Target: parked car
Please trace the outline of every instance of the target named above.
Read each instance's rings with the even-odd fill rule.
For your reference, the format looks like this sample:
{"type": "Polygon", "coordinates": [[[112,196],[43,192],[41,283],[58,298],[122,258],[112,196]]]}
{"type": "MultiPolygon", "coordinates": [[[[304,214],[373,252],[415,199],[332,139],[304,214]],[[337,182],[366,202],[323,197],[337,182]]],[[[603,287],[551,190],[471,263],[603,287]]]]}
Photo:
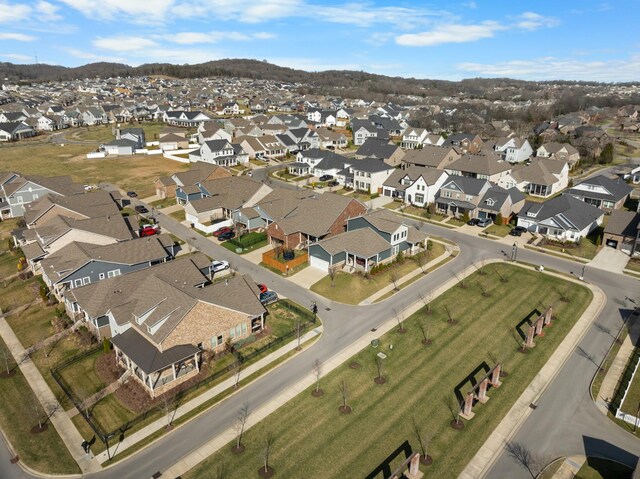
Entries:
{"type": "Polygon", "coordinates": [[[479,219],[477,218],[472,218],[466,223],[471,226],[475,226],[478,225],[479,219]]]}
{"type": "Polygon", "coordinates": [[[235,232],[232,230],[221,233],[217,237],[219,241],[226,241],[235,237],[235,232]]]}
{"type": "Polygon", "coordinates": [[[333,179],[333,175],[325,174],[320,177],[319,180],[324,182],[325,181],[329,181],[333,179]]]}
{"type": "Polygon", "coordinates": [[[522,233],[526,232],[528,230],[524,227],[520,226],[517,226],[515,227],[508,233],[512,236],[518,236],[518,237],[522,235],[522,233]]]}
{"type": "Polygon", "coordinates": [[[264,293],[268,291],[267,285],[258,283],[256,284],[260,292],[260,293],[264,293]]]}
{"type": "Polygon", "coordinates": [[[230,265],[227,261],[221,260],[223,261],[212,261],[211,266],[211,268],[214,273],[228,269],[229,269],[230,265]]]}
{"type": "Polygon", "coordinates": [[[493,221],[492,219],[487,217],[488,218],[478,219],[477,226],[482,227],[486,227],[493,223],[493,221]]]}
{"type": "Polygon", "coordinates": [[[144,206],[142,205],[138,205],[134,208],[137,213],[143,214],[148,213],[148,209],[144,206]]]}
{"type": "Polygon", "coordinates": [[[336,180],[332,180],[327,183],[327,186],[332,187],[338,186],[339,184],[340,183],[336,180]]]}
{"type": "Polygon", "coordinates": [[[221,234],[226,233],[232,231],[232,230],[230,227],[226,226],[218,229],[213,232],[213,236],[217,237],[221,234]]]}
{"type": "Polygon", "coordinates": [[[152,236],[158,233],[160,229],[155,226],[151,225],[145,225],[140,229],[139,233],[140,237],[152,236]]]}
{"type": "Polygon", "coordinates": [[[278,294],[273,291],[268,291],[260,294],[259,301],[264,305],[270,304],[278,301],[278,294]]]}
{"type": "Polygon", "coordinates": [[[129,191],[125,194],[129,197],[132,198],[136,198],[138,196],[136,192],[134,191],[129,191]]]}

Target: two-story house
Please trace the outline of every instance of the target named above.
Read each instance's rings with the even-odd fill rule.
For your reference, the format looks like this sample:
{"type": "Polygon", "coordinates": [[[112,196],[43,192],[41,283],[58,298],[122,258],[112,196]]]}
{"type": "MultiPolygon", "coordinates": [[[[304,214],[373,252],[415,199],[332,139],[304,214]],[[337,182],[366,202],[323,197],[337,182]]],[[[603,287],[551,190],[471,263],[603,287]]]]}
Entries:
{"type": "Polygon", "coordinates": [[[394,143],[386,139],[374,138],[368,138],[358,149],[355,154],[355,157],[359,159],[368,158],[374,158],[382,160],[389,165],[394,167],[400,165],[403,157],[404,157],[404,151],[394,143]]]}
{"type": "Polygon", "coordinates": [[[425,168],[413,166],[404,169],[395,169],[383,184],[383,195],[402,201],[406,204],[422,207],[435,202],[436,193],[439,191],[449,176],[445,171],[431,168],[425,168]]]}
{"type": "Polygon", "coordinates": [[[617,249],[633,257],[640,257],[640,213],[630,211],[618,210],[613,210],[604,229],[603,244],[609,247],[617,249]]]}
{"type": "Polygon", "coordinates": [[[520,163],[530,158],[533,153],[533,149],[527,139],[525,139],[514,137],[503,137],[496,140],[494,147],[495,151],[500,152],[504,160],[511,163],[520,163]]]}
{"type": "Polygon", "coordinates": [[[568,163],[571,169],[580,161],[580,155],[577,149],[568,143],[549,142],[542,145],[536,151],[536,156],[550,158],[562,161],[568,163]]]}
{"type": "Polygon", "coordinates": [[[420,149],[410,150],[406,151],[402,159],[402,168],[407,168],[413,166],[428,168],[433,168],[443,170],[462,156],[455,148],[430,145],[425,145],[420,149]]]}
{"type": "Polygon", "coordinates": [[[555,160],[548,158],[534,158],[531,162],[515,165],[509,174],[501,178],[498,182],[499,185],[507,189],[515,187],[522,192],[533,196],[548,197],[560,192],[568,186],[569,178],[569,166],[566,162],[555,160]]]}
{"type": "Polygon", "coordinates": [[[597,175],[597,176],[586,179],[575,185],[564,193],[577,198],[601,209],[607,212],[617,209],[621,209],[629,195],[634,189],[620,178],[612,179],[603,175],[597,175]]]}
{"type": "Polygon", "coordinates": [[[477,207],[481,199],[491,187],[491,183],[487,180],[465,176],[454,175],[449,177],[445,182],[437,194],[435,199],[436,209],[439,213],[458,218],[466,214],[471,218],[477,217],[477,207]]]}
{"type": "Polygon", "coordinates": [[[443,168],[448,174],[453,175],[467,176],[475,178],[482,179],[497,183],[511,172],[512,166],[511,164],[501,159],[494,154],[480,155],[482,154],[465,154],[461,157],[443,168]]]}

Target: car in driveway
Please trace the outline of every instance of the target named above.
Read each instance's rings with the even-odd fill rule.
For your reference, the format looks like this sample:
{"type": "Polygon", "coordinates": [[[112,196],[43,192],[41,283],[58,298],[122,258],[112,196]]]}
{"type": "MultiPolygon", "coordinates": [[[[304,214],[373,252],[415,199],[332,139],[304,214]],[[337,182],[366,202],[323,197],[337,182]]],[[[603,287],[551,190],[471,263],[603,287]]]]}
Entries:
{"type": "Polygon", "coordinates": [[[273,291],[268,291],[260,294],[259,298],[260,302],[264,305],[267,305],[278,301],[278,294],[273,291]]]}
{"type": "Polygon", "coordinates": [[[340,183],[336,180],[332,180],[328,182],[327,181],[327,186],[332,187],[338,186],[339,184],[340,183]]]}
{"type": "Polygon", "coordinates": [[[142,205],[138,205],[134,208],[137,213],[143,214],[148,213],[148,209],[144,206],[142,205]]]}
{"type": "Polygon", "coordinates": [[[213,236],[216,237],[217,237],[222,234],[225,233],[233,231],[231,227],[226,226],[218,229],[213,232],[213,236]]]}
{"type": "Polygon", "coordinates": [[[486,227],[493,223],[493,221],[492,219],[487,217],[487,218],[478,219],[477,226],[482,227],[486,227]]]}
{"type": "Polygon", "coordinates": [[[478,225],[479,219],[477,218],[472,218],[466,223],[471,226],[475,226],[478,225]]]}
{"type": "Polygon", "coordinates": [[[226,241],[235,237],[235,232],[232,230],[221,233],[217,237],[217,239],[220,241],[226,241]]]}
{"type": "Polygon", "coordinates": [[[520,236],[528,230],[524,227],[520,226],[515,226],[509,233],[509,235],[518,237],[520,236]]]}
{"type": "Polygon", "coordinates": [[[260,293],[264,293],[268,291],[268,287],[264,284],[258,283],[256,283],[256,285],[258,288],[260,292],[260,293]]]}
{"type": "Polygon", "coordinates": [[[321,176],[320,176],[319,180],[325,182],[325,181],[329,181],[333,179],[333,175],[326,174],[321,176]]]}
{"type": "Polygon", "coordinates": [[[125,194],[129,197],[132,198],[136,198],[138,196],[136,192],[134,191],[129,191],[125,194]]]}
{"type": "Polygon", "coordinates": [[[139,236],[142,237],[152,236],[159,233],[159,227],[152,225],[143,225],[139,231],[139,236]]]}
{"type": "Polygon", "coordinates": [[[212,261],[211,265],[211,269],[215,274],[215,272],[219,272],[230,268],[230,266],[228,262],[223,260],[219,261],[212,261]]]}

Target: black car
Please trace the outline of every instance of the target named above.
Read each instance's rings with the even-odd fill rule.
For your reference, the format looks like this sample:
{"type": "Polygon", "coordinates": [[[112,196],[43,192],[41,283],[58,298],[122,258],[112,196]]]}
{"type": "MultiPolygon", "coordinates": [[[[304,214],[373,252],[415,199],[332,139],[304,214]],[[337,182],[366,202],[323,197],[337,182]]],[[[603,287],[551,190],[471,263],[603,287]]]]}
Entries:
{"type": "Polygon", "coordinates": [[[338,186],[339,184],[337,180],[332,180],[327,183],[327,186],[332,187],[338,186]]]}
{"type": "Polygon", "coordinates": [[[522,234],[523,233],[527,231],[527,229],[521,226],[515,226],[509,233],[509,235],[514,236],[521,236],[522,234]]]}
{"type": "Polygon", "coordinates": [[[226,241],[235,237],[235,232],[233,231],[227,231],[223,233],[222,233],[219,235],[217,237],[219,241],[226,241]]]}
{"type": "Polygon", "coordinates": [[[136,198],[138,196],[136,192],[134,191],[129,191],[125,194],[129,197],[132,198],[136,198]]]}
{"type": "Polygon", "coordinates": [[[475,226],[478,225],[480,220],[477,218],[472,218],[466,223],[471,226],[475,226]]]}
{"type": "Polygon", "coordinates": [[[324,182],[325,181],[329,181],[333,179],[333,175],[331,175],[325,174],[327,175],[322,175],[319,179],[319,180],[324,182]]]}
{"type": "Polygon", "coordinates": [[[148,213],[148,209],[144,206],[142,205],[138,205],[136,206],[135,207],[135,211],[138,213],[143,214],[148,213]]]}

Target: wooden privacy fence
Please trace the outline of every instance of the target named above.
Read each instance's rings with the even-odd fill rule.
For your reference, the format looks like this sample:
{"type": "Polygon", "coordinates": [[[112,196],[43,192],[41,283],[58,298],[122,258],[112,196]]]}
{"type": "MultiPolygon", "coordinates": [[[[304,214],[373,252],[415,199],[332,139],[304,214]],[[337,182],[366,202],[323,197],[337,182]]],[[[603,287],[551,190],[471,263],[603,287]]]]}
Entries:
{"type": "Polygon", "coordinates": [[[262,254],[262,262],[266,265],[272,268],[276,269],[284,274],[307,262],[308,260],[308,254],[305,252],[291,260],[287,261],[281,261],[275,257],[275,250],[270,250],[262,254]]]}

